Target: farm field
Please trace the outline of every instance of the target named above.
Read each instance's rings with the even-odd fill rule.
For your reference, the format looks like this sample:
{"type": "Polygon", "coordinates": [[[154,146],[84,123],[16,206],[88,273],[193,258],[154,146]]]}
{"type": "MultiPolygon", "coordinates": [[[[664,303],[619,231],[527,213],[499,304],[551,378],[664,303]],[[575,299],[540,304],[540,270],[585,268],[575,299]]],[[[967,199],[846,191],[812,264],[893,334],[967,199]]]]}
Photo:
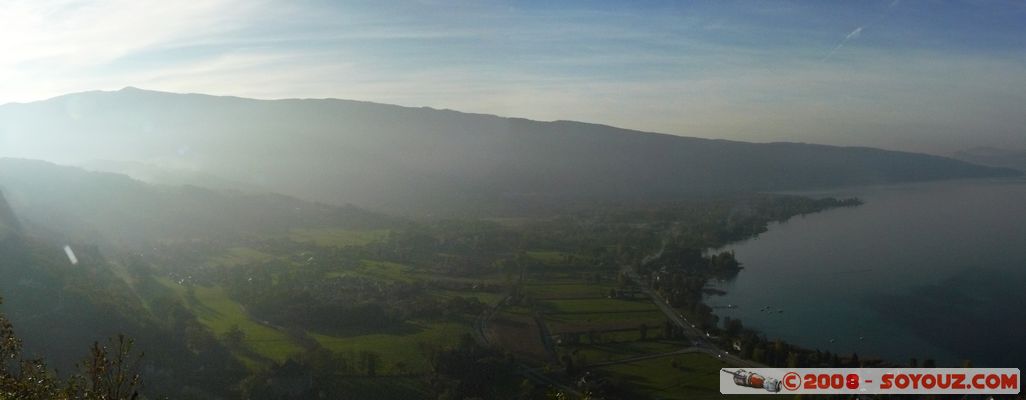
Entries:
{"type": "Polygon", "coordinates": [[[393,400],[404,400],[421,398],[425,397],[426,389],[423,381],[417,377],[384,376],[368,377],[353,376],[343,380],[337,380],[334,384],[333,393],[347,393],[347,398],[362,399],[393,400]]]}
{"type": "Polygon", "coordinates": [[[521,311],[503,311],[491,319],[488,323],[486,334],[490,343],[496,346],[507,350],[519,356],[538,361],[547,359],[548,354],[539,335],[538,326],[528,312],[521,311]]]}
{"type": "Polygon", "coordinates": [[[301,242],[313,242],[319,246],[336,246],[340,247],[349,246],[361,246],[385,239],[391,231],[386,229],[366,230],[339,229],[333,228],[308,228],[306,229],[292,229],[289,233],[289,237],[294,240],[301,242]]]}
{"type": "Polygon", "coordinates": [[[609,290],[615,287],[611,284],[601,284],[581,283],[577,281],[571,281],[564,283],[525,284],[524,288],[525,292],[530,296],[537,299],[564,299],[587,298],[604,298],[608,296],[609,290]]]}
{"type": "Polygon", "coordinates": [[[641,341],[636,338],[632,340],[617,342],[608,341],[595,344],[583,344],[560,346],[560,351],[577,356],[583,356],[584,365],[620,360],[638,356],[667,353],[684,349],[690,346],[686,341],[662,340],[663,339],[641,341]]]}
{"type": "Polygon", "coordinates": [[[471,332],[471,324],[461,322],[423,322],[411,322],[413,332],[397,334],[385,333],[340,337],[310,332],[310,336],[325,348],[334,352],[345,354],[369,351],[378,353],[381,357],[381,373],[386,374],[415,373],[424,373],[430,370],[429,362],[422,346],[431,346],[438,349],[455,346],[462,336],[471,332]]]}
{"type": "MultiPolygon", "coordinates": [[[[542,313],[552,333],[570,332],[597,331],[638,328],[643,324],[655,331],[666,319],[659,309],[647,299],[611,299],[604,296],[588,298],[579,297],[565,298],[550,297],[537,303],[536,309],[542,313]]],[[[588,284],[580,282],[573,284],[545,285],[543,293],[554,293],[561,287],[566,287],[572,290],[584,291],[588,284]]],[[[600,291],[608,292],[608,288],[600,291]]]]}
{"type": "Polygon", "coordinates": [[[221,255],[211,258],[207,264],[213,266],[217,265],[234,266],[248,263],[263,262],[275,257],[271,255],[248,247],[233,247],[228,249],[221,255]]]}
{"type": "Polygon", "coordinates": [[[725,363],[705,354],[684,354],[602,367],[598,371],[609,373],[626,383],[629,387],[659,399],[718,399],[723,398],[719,391],[719,368],[730,367],[725,363]]]}
{"type": "MultiPolygon", "coordinates": [[[[622,360],[640,356],[665,354],[689,348],[692,344],[686,340],[665,340],[663,329],[666,318],[662,312],[647,296],[635,294],[636,298],[611,298],[610,292],[620,288],[636,294],[630,287],[618,287],[614,279],[600,279],[597,273],[587,269],[576,271],[569,263],[575,258],[565,253],[541,252],[530,254],[536,259],[542,260],[547,268],[539,267],[532,270],[523,286],[523,292],[532,299],[530,308],[540,314],[557,344],[555,350],[562,357],[569,357],[577,365],[585,368],[589,365],[622,360]],[[570,334],[575,341],[561,344],[562,334],[570,334]]],[[[699,353],[685,353],[617,364],[594,367],[594,371],[623,384],[632,391],[660,399],[687,399],[720,398],[717,372],[725,364],[711,356],[699,353]]],[[[531,311],[527,310],[520,313],[527,323],[531,311]]]]}
{"type": "Polygon", "coordinates": [[[574,254],[558,251],[537,250],[526,252],[527,256],[548,266],[563,266],[571,264],[576,261],[580,261],[582,259],[574,254]]]}
{"type": "MultiPolygon", "coordinates": [[[[199,321],[209,328],[213,333],[219,337],[230,330],[234,326],[238,326],[245,334],[244,342],[251,351],[261,357],[281,363],[291,355],[301,352],[302,348],[296,344],[283,332],[275,328],[261,324],[249,318],[241,305],[229,298],[222,288],[197,286],[194,289],[194,296],[189,296],[188,291],[185,287],[165,278],[158,278],[159,281],[176,292],[182,299],[184,304],[195,314],[199,321]]],[[[264,361],[245,355],[236,354],[244,363],[251,368],[264,361]]]]}
{"type": "Polygon", "coordinates": [[[558,314],[593,314],[616,313],[626,313],[650,311],[659,311],[649,300],[626,300],[599,298],[592,298],[590,299],[572,299],[550,300],[544,301],[539,304],[539,308],[545,313],[558,314]]]}
{"type": "Polygon", "coordinates": [[[505,297],[505,293],[498,293],[478,291],[438,290],[433,290],[430,292],[439,299],[450,299],[458,296],[466,298],[476,298],[483,303],[490,306],[495,304],[505,297]]]}
{"type": "MultiPolygon", "coordinates": [[[[197,316],[198,320],[219,337],[237,325],[245,335],[244,343],[249,351],[236,351],[235,355],[251,369],[257,369],[271,361],[280,363],[304,349],[280,329],[254,320],[247,315],[243,306],[231,299],[222,287],[195,285],[191,291],[184,285],[165,277],[157,277],[157,281],[179,297],[184,305],[197,316]]],[[[421,346],[425,345],[440,348],[450,347],[471,330],[470,322],[449,320],[444,322],[412,321],[408,324],[412,332],[398,334],[386,333],[338,337],[308,331],[310,337],[325,348],[334,352],[348,354],[369,351],[381,355],[381,374],[422,373],[429,370],[429,365],[421,346]]],[[[327,273],[325,277],[356,276],[391,282],[414,282],[431,276],[403,264],[374,260],[361,260],[356,267],[327,273]]],[[[245,247],[234,247],[209,261],[210,265],[235,265],[269,260],[276,256],[245,247]]],[[[387,235],[387,231],[355,233],[348,231],[326,230],[322,232],[303,232],[297,234],[308,235],[320,234],[318,243],[330,242],[335,245],[357,242],[387,235]]],[[[493,304],[503,298],[505,294],[476,291],[446,290],[433,290],[432,295],[445,299],[461,296],[469,298],[474,297],[486,304],[493,304]]]]}
{"type": "Polygon", "coordinates": [[[360,276],[370,278],[374,278],[388,281],[407,282],[407,283],[415,281],[416,277],[412,274],[413,268],[406,265],[384,261],[368,260],[361,260],[358,266],[337,271],[328,272],[325,277],[360,276]]]}

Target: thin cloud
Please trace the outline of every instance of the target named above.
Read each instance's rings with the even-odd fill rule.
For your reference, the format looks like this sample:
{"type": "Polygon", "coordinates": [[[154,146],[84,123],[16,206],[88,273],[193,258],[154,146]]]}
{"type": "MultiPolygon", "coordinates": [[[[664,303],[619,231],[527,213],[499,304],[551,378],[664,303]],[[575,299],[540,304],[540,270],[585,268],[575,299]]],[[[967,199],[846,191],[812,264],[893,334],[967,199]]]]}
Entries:
{"type": "Polygon", "coordinates": [[[821,59],[821,61],[826,61],[835,53],[841,49],[847,42],[858,38],[866,27],[873,26],[885,20],[890,14],[892,9],[900,5],[901,0],[893,0],[888,5],[886,10],[875,20],[867,24],[857,27],[846,35],[828,54],[821,59]]]}
{"type": "Polygon", "coordinates": [[[859,26],[846,35],[827,55],[823,57],[822,61],[828,60],[831,56],[843,47],[846,43],[850,41],[858,38],[861,34],[864,28],[863,26],[859,26]]]}
{"type": "Polygon", "coordinates": [[[850,40],[859,37],[863,29],[863,27],[859,26],[861,27],[858,27],[847,35],[846,34],[845,40],[850,40]]]}
{"type": "MultiPolygon", "coordinates": [[[[15,1],[0,8],[0,21],[4,21],[0,33],[0,76],[6,77],[0,84],[0,103],[13,100],[24,100],[78,90],[95,89],[95,87],[83,87],[105,77],[121,75],[124,71],[112,70],[122,67],[121,60],[174,47],[180,43],[227,35],[257,21],[266,20],[262,2],[247,2],[239,0],[215,0],[191,3],[114,0],[79,2],[64,0],[39,0],[34,1],[15,1]]],[[[173,64],[170,59],[161,64],[173,64]]]]}
{"type": "MultiPolygon", "coordinates": [[[[792,140],[846,144],[875,144],[914,150],[931,135],[955,138],[958,132],[989,131],[992,137],[1020,137],[1025,121],[1015,106],[1023,103],[1025,65],[1009,62],[1006,55],[978,54],[953,61],[949,51],[905,52],[900,47],[852,46],[865,32],[885,37],[883,22],[897,2],[874,19],[856,20],[847,32],[832,32],[830,53],[791,44],[821,32],[819,23],[794,26],[720,15],[657,13],[630,15],[582,10],[510,10],[485,3],[472,10],[428,7],[405,2],[401,10],[358,5],[258,0],[212,0],[192,3],[131,0],[17,0],[0,10],[0,77],[0,102],[33,100],[76,91],[132,86],[179,92],[195,92],[263,98],[336,97],[542,119],[576,119],[654,131],[745,140],[792,140]],[[842,50],[852,57],[845,69],[823,62],[842,50]],[[901,135],[857,136],[864,142],[845,142],[847,135],[865,132],[908,132],[901,135]]],[[[789,18],[793,9],[760,17],[789,18]]],[[[0,149],[17,144],[0,134],[0,149]]]]}

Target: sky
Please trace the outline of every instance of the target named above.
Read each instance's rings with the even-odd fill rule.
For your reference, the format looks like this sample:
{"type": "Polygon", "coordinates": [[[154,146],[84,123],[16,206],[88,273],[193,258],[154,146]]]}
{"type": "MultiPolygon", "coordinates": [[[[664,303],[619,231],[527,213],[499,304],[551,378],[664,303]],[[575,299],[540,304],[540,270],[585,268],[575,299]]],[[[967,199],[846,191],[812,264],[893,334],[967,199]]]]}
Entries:
{"type": "Polygon", "coordinates": [[[74,0],[13,0],[0,8],[0,103],[34,101],[78,91],[119,89],[124,87],[262,98],[342,98],[549,120],[577,120],[680,135],[761,142],[794,141],[844,145],[862,145],[942,154],[974,146],[1026,148],[1026,0],[949,1],[913,0],[849,1],[629,1],[318,1],[208,0],[204,1],[74,0]]]}

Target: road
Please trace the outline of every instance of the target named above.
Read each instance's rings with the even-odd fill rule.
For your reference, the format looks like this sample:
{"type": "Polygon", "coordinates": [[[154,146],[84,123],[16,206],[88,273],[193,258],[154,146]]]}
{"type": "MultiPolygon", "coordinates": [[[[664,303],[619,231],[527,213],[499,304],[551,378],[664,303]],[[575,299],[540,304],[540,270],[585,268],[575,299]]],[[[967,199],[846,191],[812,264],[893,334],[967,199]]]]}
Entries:
{"type": "Polygon", "coordinates": [[[552,335],[541,314],[534,310],[533,317],[535,322],[539,330],[539,334],[543,345],[550,360],[550,362],[558,364],[559,362],[558,356],[552,339],[552,335]]]}
{"type": "MultiPolygon", "coordinates": [[[[577,390],[573,387],[554,378],[548,375],[543,371],[533,368],[521,362],[516,362],[516,369],[522,376],[538,384],[545,385],[559,389],[566,393],[578,397],[582,397],[582,393],[577,390]]],[[[488,321],[501,310],[510,296],[508,295],[500,300],[491,308],[480,314],[475,320],[473,332],[473,336],[479,345],[486,347],[492,347],[486,331],[488,321]]],[[[539,334],[542,339],[547,351],[550,355],[550,357],[555,358],[555,352],[552,347],[551,338],[548,333],[547,328],[542,321],[538,321],[540,331],[539,334]],[[544,339],[548,339],[547,343],[544,339]]]]}
{"type": "Polygon", "coordinates": [[[695,348],[700,349],[704,352],[721,359],[731,364],[739,366],[754,368],[765,367],[764,365],[740,358],[720,348],[714,343],[707,340],[706,333],[694,326],[673,307],[672,307],[666,299],[658,293],[650,288],[630,266],[625,265],[620,270],[627,275],[660,309],[666,316],[671,321],[682,329],[685,334],[694,344],[695,348]]]}

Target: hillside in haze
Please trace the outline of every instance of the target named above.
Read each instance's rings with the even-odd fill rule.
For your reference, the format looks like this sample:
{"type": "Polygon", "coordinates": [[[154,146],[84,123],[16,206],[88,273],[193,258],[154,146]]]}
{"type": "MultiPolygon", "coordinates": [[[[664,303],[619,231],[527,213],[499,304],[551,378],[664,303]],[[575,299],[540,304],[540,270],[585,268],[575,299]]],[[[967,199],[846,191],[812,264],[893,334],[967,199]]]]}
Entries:
{"type": "Polygon", "coordinates": [[[5,197],[2,191],[0,191],[0,238],[1,238],[8,234],[18,231],[20,227],[20,223],[7,202],[5,197]]]}
{"type": "Polygon", "coordinates": [[[205,181],[219,180],[333,204],[351,203],[377,210],[422,213],[468,210],[469,205],[491,208],[511,205],[528,206],[556,201],[647,200],[728,192],[805,189],[832,186],[1010,175],[1016,172],[934,156],[874,149],[789,143],[757,144],[656,134],[576,122],[543,122],[424,108],[412,108],[344,100],[263,100],[156,92],[128,88],[115,92],[84,92],[28,104],[10,104],[0,107],[0,155],[82,164],[103,160],[106,164],[137,163],[193,173],[205,181]]]}
{"type": "Polygon", "coordinates": [[[1026,172],[1026,149],[1006,149],[990,147],[976,147],[952,153],[952,157],[961,160],[981,165],[1015,169],[1021,171],[1026,172]]]}
{"type": "Polygon", "coordinates": [[[377,228],[397,226],[399,221],[351,206],[340,207],[303,201],[283,195],[246,193],[189,186],[169,186],[148,184],[119,174],[92,172],[42,161],[0,158],[0,184],[7,201],[0,197],[0,233],[9,226],[15,228],[20,224],[34,233],[54,239],[95,243],[116,243],[128,245],[138,245],[156,241],[179,240],[223,240],[230,237],[289,233],[289,229],[322,227],[377,228]]]}
{"type": "MultiPolygon", "coordinates": [[[[146,351],[142,362],[147,372],[147,389],[159,393],[195,392],[194,385],[212,386],[209,370],[219,371],[224,376],[244,376],[243,368],[211,334],[198,329],[200,325],[193,319],[183,319],[196,338],[202,338],[206,344],[201,351],[190,345],[182,334],[164,323],[154,312],[156,302],[143,300],[153,295],[152,285],[136,290],[135,286],[153,279],[143,275],[137,267],[130,270],[122,262],[128,259],[119,255],[110,260],[96,246],[71,244],[78,259],[73,265],[65,254],[64,243],[16,233],[0,234],[0,296],[3,300],[0,313],[13,324],[15,334],[23,341],[22,355],[29,358],[43,358],[58,377],[79,371],[81,363],[89,354],[89,346],[95,342],[106,343],[106,339],[122,334],[127,335],[146,351]]],[[[0,396],[5,399],[52,398],[48,397],[0,396]]]]}

